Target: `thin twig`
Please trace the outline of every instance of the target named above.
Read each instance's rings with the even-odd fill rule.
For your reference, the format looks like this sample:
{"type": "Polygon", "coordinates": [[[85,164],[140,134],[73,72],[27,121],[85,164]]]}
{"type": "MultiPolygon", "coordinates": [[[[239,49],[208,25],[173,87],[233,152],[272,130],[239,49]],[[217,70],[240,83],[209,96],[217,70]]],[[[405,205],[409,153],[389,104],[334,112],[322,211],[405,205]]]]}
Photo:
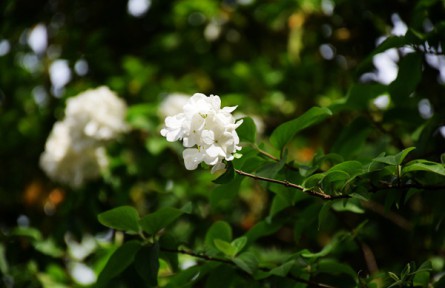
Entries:
{"type": "MultiPolygon", "coordinates": [[[[182,254],[190,255],[191,256],[208,261],[218,262],[230,265],[236,267],[238,267],[234,262],[228,259],[214,257],[204,254],[199,254],[195,252],[182,249],[172,249],[161,247],[160,250],[164,252],[182,254]]],[[[311,287],[320,288],[337,288],[327,284],[315,282],[310,280],[308,280],[289,274],[285,276],[285,277],[300,283],[305,283],[311,287]]],[[[259,270],[270,273],[271,269],[263,267],[258,267],[259,270]]]]}
{"type": "MultiPolygon", "coordinates": [[[[280,159],[265,151],[260,148],[256,145],[254,145],[254,148],[262,155],[276,162],[279,162],[280,160],[280,159]]],[[[287,163],[283,164],[289,169],[294,171],[298,171],[298,168],[291,165],[287,163]]]]}
{"type": "Polygon", "coordinates": [[[256,145],[255,144],[255,149],[261,154],[272,160],[276,161],[277,163],[279,160],[279,159],[271,154],[263,150],[256,145]]]}
{"type": "Polygon", "coordinates": [[[351,197],[348,195],[331,195],[321,192],[313,190],[308,190],[303,187],[303,186],[296,184],[290,182],[285,180],[279,180],[265,177],[256,175],[249,173],[236,169],[235,168],[235,172],[241,175],[249,177],[258,180],[273,183],[280,184],[284,186],[294,188],[299,190],[309,195],[321,198],[325,200],[331,200],[349,198],[351,197]]]}

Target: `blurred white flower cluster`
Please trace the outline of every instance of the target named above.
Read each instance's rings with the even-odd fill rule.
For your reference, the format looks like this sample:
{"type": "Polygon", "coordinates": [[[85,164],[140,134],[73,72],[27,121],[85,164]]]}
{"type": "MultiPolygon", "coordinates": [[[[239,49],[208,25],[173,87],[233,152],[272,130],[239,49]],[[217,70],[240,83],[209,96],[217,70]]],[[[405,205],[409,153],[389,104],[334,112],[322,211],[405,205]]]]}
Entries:
{"type": "Polygon", "coordinates": [[[97,178],[100,174],[100,170],[108,165],[104,145],[108,141],[113,139],[128,129],[124,120],[127,108],[125,102],[107,87],[103,86],[96,89],[88,90],[74,97],[68,99],[65,111],[65,118],[61,121],[55,123],[45,145],[45,149],[40,158],[40,166],[51,179],[64,183],[76,188],[82,185],[85,181],[97,178]]]}
{"type": "Polygon", "coordinates": [[[165,137],[170,143],[181,139],[183,144],[186,148],[183,152],[184,161],[186,169],[193,170],[202,162],[212,166],[212,173],[225,168],[223,160],[230,161],[234,159],[234,154],[242,148],[239,145],[239,137],[235,129],[241,125],[242,120],[237,121],[231,114],[237,107],[227,107],[221,108],[221,100],[219,96],[215,95],[207,96],[201,93],[197,93],[190,97],[184,105],[181,112],[175,115],[166,117],[165,122],[165,127],[161,131],[161,135],[165,137]]]}

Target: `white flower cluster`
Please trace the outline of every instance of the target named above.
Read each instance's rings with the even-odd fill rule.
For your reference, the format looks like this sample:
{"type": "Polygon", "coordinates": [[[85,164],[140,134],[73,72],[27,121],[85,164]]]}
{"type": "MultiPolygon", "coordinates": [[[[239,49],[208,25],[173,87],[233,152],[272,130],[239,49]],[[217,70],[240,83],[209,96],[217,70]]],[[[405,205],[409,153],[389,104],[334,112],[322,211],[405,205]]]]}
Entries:
{"type": "Polygon", "coordinates": [[[115,138],[120,134],[127,131],[127,126],[124,120],[127,108],[125,102],[107,87],[103,86],[96,89],[88,90],[74,97],[68,99],[65,111],[65,118],[61,121],[56,122],[45,145],[45,149],[40,158],[40,165],[42,168],[51,179],[67,184],[73,187],[80,187],[85,181],[96,178],[100,175],[100,170],[108,165],[104,145],[106,142],[115,138]]]}
{"type": "Polygon", "coordinates": [[[242,148],[239,145],[239,137],[235,129],[241,125],[242,120],[238,121],[231,114],[237,107],[227,107],[221,108],[221,100],[219,96],[215,95],[206,96],[200,93],[195,93],[185,104],[181,112],[173,116],[170,116],[165,119],[165,127],[161,131],[161,135],[165,137],[170,143],[181,139],[183,144],[186,148],[183,152],[184,161],[186,169],[193,170],[202,162],[212,166],[212,173],[225,168],[223,160],[230,161],[234,159],[234,154],[242,148]]]}

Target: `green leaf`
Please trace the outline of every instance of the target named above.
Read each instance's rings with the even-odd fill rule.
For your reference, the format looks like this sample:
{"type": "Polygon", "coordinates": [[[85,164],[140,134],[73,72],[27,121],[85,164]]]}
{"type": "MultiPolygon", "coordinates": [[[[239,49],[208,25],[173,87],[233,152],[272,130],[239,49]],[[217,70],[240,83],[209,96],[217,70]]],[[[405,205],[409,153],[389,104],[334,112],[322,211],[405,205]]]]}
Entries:
{"type": "Polygon", "coordinates": [[[230,162],[227,164],[226,171],[216,179],[211,182],[213,182],[217,184],[225,184],[233,180],[235,176],[235,173],[234,168],[232,162],[230,162]]]}
{"type": "Polygon", "coordinates": [[[177,235],[168,232],[164,234],[159,238],[159,246],[167,250],[168,251],[160,251],[159,254],[160,252],[159,258],[161,258],[166,261],[169,265],[173,272],[175,272],[179,271],[179,259],[178,255],[180,254],[168,252],[170,250],[176,250],[179,244],[180,239],[178,239],[177,235]]]}
{"type": "Polygon", "coordinates": [[[388,272],[388,275],[395,281],[399,281],[400,280],[398,276],[394,273],[392,272],[388,272]]]}
{"type": "Polygon", "coordinates": [[[255,143],[256,141],[256,131],[257,131],[255,123],[252,118],[248,117],[244,117],[243,119],[242,117],[243,123],[236,129],[238,136],[239,134],[240,141],[250,142],[251,143],[255,143]]]}
{"type": "Polygon", "coordinates": [[[234,199],[238,194],[239,188],[241,183],[244,178],[243,177],[239,177],[235,175],[234,180],[227,183],[217,186],[214,190],[210,192],[210,204],[213,209],[218,209],[231,208],[232,202],[233,204],[234,199]]]}
{"type": "Polygon", "coordinates": [[[208,249],[210,253],[216,254],[214,253],[220,250],[215,246],[215,240],[218,239],[223,241],[230,242],[232,238],[232,230],[230,226],[227,222],[223,221],[217,221],[208,229],[205,237],[205,241],[206,249],[208,249]]]}
{"type": "Polygon", "coordinates": [[[121,206],[102,213],[98,215],[98,219],[101,224],[108,227],[113,229],[120,230],[132,233],[137,233],[140,231],[139,222],[139,216],[135,208],[128,206],[121,206]]]}
{"type": "Polygon", "coordinates": [[[380,156],[373,159],[373,162],[377,162],[395,166],[397,165],[401,165],[403,161],[409,153],[415,149],[415,147],[410,147],[408,148],[407,148],[395,155],[385,156],[380,156]]]}
{"type": "Polygon", "coordinates": [[[136,240],[132,240],[125,243],[116,250],[111,256],[108,260],[105,266],[98,276],[97,286],[101,287],[106,285],[111,279],[117,276],[125,270],[129,265],[133,263],[135,255],[140,250],[141,246],[140,242],[136,240]]]}
{"type": "Polygon", "coordinates": [[[274,196],[271,204],[270,209],[268,216],[268,219],[270,219],[288,207],[292,206],[292,202],[289,201],[281,195],[279,194],[278,194],[274,196]]]}
{"type": "Polygon", "coordinates": [[[346,211],[358,214],[362,214],[366,211],[361,207],[360,202],[357,198],[352,198],[354,199],[344,199],[335,201],[332,205],[332,207],[335,211],[342,212],[346,211]]]}
{"type": "Polygon", "coordinates": [[[249,274],[253,274],[256,270],[258,266],[258,260],[256,256],[253,252],[248,252],[243,253],[236,257],[233,261],[237,266],[249,274]]]}
{"type": "Polygon", "coordinates": [[[404,173],[419,171],[425,171],[438,174],[444,176],[445,176],[445,166],[442,164],[430,161],[424,160],[415,160],[406,164],[406,165],[402,170],[403,174],[404,173]]]}
{"type": "Polygon", "coordinates": [[[338,170],[339,171],[331,171],[328,173],[326,173],[321,182],[321,186],[324,191],[328,194],[333,194],[337,192],[339,192],[343,190],[348,180],[352,177],[346,172],[338,170]]]}
{"type": "Polygon", "coordinates": [[[363,117],[359,117],[351,123],[342,129],[340,134],[337,138],[332,147],[330,151],[333,153],[337,153],[345,157],[345,159],[350,159],[359,157],[363,147],[370,132],[372,131],[370,122],[363,117]]]}
{"type": "Polygon", "coordinates": [[[42,241],[35,241],[33,244],[35,249],[40,252],[46,255],[48,255],[54,257],[61,257],[64,255],[64,251],[60,248],[58,247],[53,239],[49,238],[42,241]]]}
{"type": "Polygon", "coordinates": [[[217,249],[222,252],[227,256],[231,258],[235,256],[237,252],[237,251],[236,247],[232,246],[231,243],[228,242],[220,239],[214,239],[214,244],[217,249]]]}
{"type": "Polygon", "coordinates": [[[171,288],[184,287],[193,287],[193,284],[198,281],[202,278],[206,276],[210,271],[214,271],[220,267],[221,263],[208,262],[202,265],[194,266],[189,268],[176,274],[169,279],[169,283],[165,287],[171,288]]]}
{"type": "Polygon", "coordinates": [[[284,209],[295,204],[297,200],[304,200],[306,195],[288,187],[282,185],[276,184],[270,184],[268,189],[276,194],[273,199],[268,217],[274,217],[278,213],[284,209]]]}
{"type": "Polygon", "coordinates": [[[311,126],[316,124],[322,121],[333,114],[328,108],[313,107],[309,110],[299,117],[293,120],[284,123],[277,127],[271,134],[270,141],[274,147],[280,150],[300,131],[311,126]]]}
{"type": "Polygon", "coordinates": [[[428,287],[428,283],[430,282],[430,271],[432,271],[432,266],[430,261],[427,261],[423,263],[422,264],[416,272],[415,270],[415,275],[413,279],[413,284],[416,286],[424,287],[428,287]]]}
{"type": "Polygon", "coordinates": [[[143,217],[139,222],[140,225],[145,232],[151,235],[154,235],[161,230],[173,222],[178,218],[185,212],[182,210],[171,207],[164,207],[156,211],[143,217]]]}
{"type": "Polygon", "coordinates": [[[392,99],[397,103],[404,104],[412,92],[414,91],[421,79],[422,75],[423,56],[419,53],[410,53],[400,60],[399,65],[399,71],[397,77],[389,86],[389,91],[392,99]]]}
{"type": "Polygon", "coordinates": [[[319,186],[322,180],[325,176],[325,174],[323,173],[316,173],[318,174],[314,174],[305,179],[302,185],[304,187],[307,189],[311,189],[315,187],[319,186]]]}
{"type": "Polygon", "coordinates": [[[345,161],[334,166],[327,171],[326,174],[330,174],[332,172],[337,171],[341,171],[347,173],[350,177],[354,177],[358,175],[360,175],[364,173],[363,165],[358,161],[345,161]]]}
{"type": "Polygon", "coordinates": [[[160,252],[159,242],[155,242],[154,244],[149,246],[147,245],[141,248],[137,253],[134,260],[135,268],[138,273],[149,287],[157,287],[158,283],[157,278],[158,278],[159,262],[159,250],[160,252]]]}
{"type": "Polygon", "coordinates": [[[348,92],[345,100],[337,101],[328,107],[335,114],[344,110],[348,111],[355,110],[363,110],[368,109],[370,105],[370,101],[381,95],[388,94],[387,90],[388,90],[387,86],[380,84],[355,84],[351,86],[348,92]]]}
{"type": "Polygon", "coordinates": [[[236,254],[240,252],[245,246],[247,244],[247,240],[248,240],[246,236],[242,236],[242,237],[237,238],[232,241],[231,244],[232,246],[236,248],[236,254]]]}
{"type": "Polygon", "coordinates": [[[334,275],[345,274],[351,276],[354,280],[356,283],[358,280],[356,271],[353,269],[348,265],[340,262],[335,259],[320,259],[317,266],[318,269],[317,269],[319,273],[324,273],[334,275]]]}
{"type": "Polygon", "coordinates": [[[350,109],[368,109],[370,101],[383,94],[387,93],[387,87],[381,84],[354,84],[348,92],[346,103],[344,104],[345,108],[350,109]]]}
{"type": "Polygon", "coordinates": [[[269,271],[266,272],[262,271],[257,271],[255,274],[255,279],[258,280],[264,279],[273,275],[282,277],[286,277],[286,276],[294,265],[295,265],[295,260],[290,260],[279,266],[274,268],[269,271]]]}
{"type": "Polygon", "coordinates": [[[323,257],[327,255],[338,246],[341,242],[345,240],[348,235],[344,232],[340,232],[335,235],[335,237],[328,244],[324,246],[322,250],[316,253],[313,253],[307,250],[303,250],[301,254],[303,257],[308,258],[316,258],[323,257]]]}
{"type": "Polygon", "coordinates": [[[282,226],[282,224],[277,220],[272,221],[274,222],[261,221],[257,223],[251,228],[249,230],[245,235],[247,238],[247,243],[249,244],[253,242],[262,237],[267,236],[273,234],[279,230],[282,226]]]}

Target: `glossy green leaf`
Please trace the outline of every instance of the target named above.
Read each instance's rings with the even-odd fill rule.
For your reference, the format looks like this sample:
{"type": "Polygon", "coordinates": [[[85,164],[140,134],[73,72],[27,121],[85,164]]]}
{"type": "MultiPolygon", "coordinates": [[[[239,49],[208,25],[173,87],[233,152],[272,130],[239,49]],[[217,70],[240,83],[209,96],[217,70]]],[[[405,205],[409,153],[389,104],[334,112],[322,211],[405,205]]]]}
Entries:
{"type": "Polygon", "coordinates": [[[142,247],[140,242],[136,240],[132,240],[125,243],[116,250],[111,256],[108,260],[105,266],[102,270],[98,276],[97,285],[99,287],[108,287],[107,284],[111,279],[117,276],[123,272],[127,267],[133,263],[135,255],[140,249],[142,247]]]}
{"type": "Polygon", "coordinates": [[[351,178],[351,176],[346,172],[339,170],[335,171],[329,171],[329,173],[326,173],[322,180],[321,181],[320,186],[325,193],[330,194],[334,194],[339,192],[343,192],[344,188],[347,183],[351,178]]]}
{"type": "Polygon", "coordinates": [[[128,206],[121,206],[102,213],[98,215],[98,219],[101,224],[108,227],[113,229],[125,231],[127,232],[138,233],[140,229],[139,224],[139,216],[135,208],[128,206]]]}
{"type": "Polygon", "coordinates": [[[304,129],[314,125],[322,121],[333,114],[328,108],[313,107],[302,115],[295,119],[284,123],[277,127],[271,134],[270,141],[274,147],[280,150],[300,131],[304,129]]]}
{"type": "Polygon", "coordinates": [[[326,173],[327,175],[333,172],[335,172],[339,171],[347,173],[350,176],[348,177],[352,177],[363,174],[364,172],[363,166],[360,162],[356,161],[346,161],[336,165],[329,169],[326,173]]]}
{"type": "Polygon", "coordinates": [[[141,228],[147,233],[151,235],[154,235],[162,229],[166,227],[180,217],[185,211],[171,207],[164,207],[160,209],[141,218],[140,223],[141,228]]]}
{"type": "Polygon", "coordinates": [[[406,164],[406,165],[402,170],[403,174],[404,173],[419,171],[424,171],[433,173],[445,176],[445,168],[444,164],[434,162],[425,160],[415,160],[406,164]]]}
{"type": "Polygon", "coordinates": [[[159,242],[155,242],[154,244],[149,246],[147,245],[142,247],[137,253],[134,260],[135,268],[138,273],[144,281],[149,287],[157,287],[158,283],[159,258],[159,250],[160,252],[159,242]]]}
{"type": "Polygon", "coordinates": [[[315,187],[319,186],[322,180],[325,176],[325,174],[323,173],[317,173],[319,174],[314,174],[305,179],[302,185],[304,187],[307,189],[311,189],[314,187],[315,187]]]}
{"type": "Polygon", "coordinates": [[[380,156],[373,159],[373,161],[390,165],[401,165],[403,161],[409,153],[415,149],[415,147],[410,147],[408,148],[407,148],[395,155],[384,156],[380,156]]]}
{"type": "Polygon", "coordinates": [[[236,253],[239,253],[246,245],[248,240],[246,236],[242,236],[242,237],[237,238],[232,241],[231,244],[232,246],[236,248],[236,253]]]}
{"type": "Polygon", "coordinates": [[[240,141],[250,142],[251,143],[255,143],[256,141],[256,131],[257,131],[255,123],[252,118],[248,117],[244,117],[246,118],[242,118],[243,122],[236,130],[238,135],[240,139],[240,141]]]}
{"type": "Polygon", "coordinates": [[[228,242],[220,239],[214,239],[214,246],[220,251],[228,257],[233,257],[235,256],[237,252],[237,248],[231,245],[232,244],[228,242]]]}

